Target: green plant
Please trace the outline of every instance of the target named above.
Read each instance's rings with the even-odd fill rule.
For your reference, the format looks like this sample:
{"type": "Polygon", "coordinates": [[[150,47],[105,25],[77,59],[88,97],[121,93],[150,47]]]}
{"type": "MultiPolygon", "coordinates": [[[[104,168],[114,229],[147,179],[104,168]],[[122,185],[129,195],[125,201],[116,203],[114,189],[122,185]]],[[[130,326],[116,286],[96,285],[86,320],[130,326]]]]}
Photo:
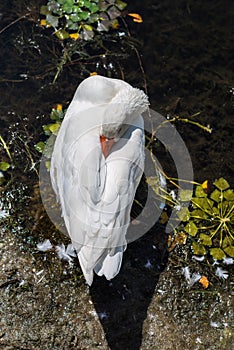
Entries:
{"type": "Polygon", "coordinates": [[[49,170],[50,164],[50,160],[53,150],[54,145],[56,138],[57,135],[66,111],[67,110],[63,111],[62,106],[63,105],[59,104],[55,107],[57,108],[52,108],[50,115],[51,123],[44,125],[43,124],[43,128],[45,136],[49,137],[45,142],[41,141],[36,144],[35,146],[36,150],[44,155],[48,160],[46,161],[46,165],[49,170]]]}
{"type": "Polygon", "coordinates": [[[3,161],[0,162],[0,185],[5,182],[4,172],[6,172],[11,166],[11,164],[13,160],[9,149],[6,143],[1,135],[0,136],[0,146],[2,146],[6,153],[8,157],[9,158],[11,163],[3,161]]]}
{"type": "Polygon", "coordinates": [[[192,239],[192,247],[195,255],[204,255],[209,252],[213,257],[214,259],[221,260],[227,256],[234,257],[234,193],[229,184],[224,178],[220,178],[213,183],[215,188],[211,193],[207,193],[206,186],[206,182],[202,185],[198,185],[196,186],[194,195],[191,201],[192,205],[190,210],[186,208],[186,209],[183,213],[183,207],[178,214],[182,216],[182,225],[180,225],[179,230],[184,230],[192,239]]]}
{"type": "Polygon", "coordinates": [[[96,31],[100,32],[107,31],[111,28],[118,28],[118,18],[121,14],[121,11],[125,8],[127,4],[120,0],[108,0],[104,1],[94,0],[49,0],[46,6],[42,6],[40,12],[46,18],[41,20],[41,25],[54,27],[56,36],[61,40],[70,38],[77,39],[89,40],[93,38],[96,31]]]}

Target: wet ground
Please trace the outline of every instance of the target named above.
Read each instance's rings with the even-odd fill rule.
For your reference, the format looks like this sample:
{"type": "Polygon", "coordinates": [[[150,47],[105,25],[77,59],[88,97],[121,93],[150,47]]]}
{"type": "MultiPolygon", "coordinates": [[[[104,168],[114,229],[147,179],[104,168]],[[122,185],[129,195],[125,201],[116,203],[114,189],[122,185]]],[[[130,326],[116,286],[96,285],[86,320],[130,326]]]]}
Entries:
{"type": "MultiPolygon", "coordinates": [[[[43,253],[37,250],[37,243],[49,238],[53,245],[68,244],[69,240],[57,231],[48,218],[41,204],[37,184],[38,180],[36,172],[39,156],[33,146],[44,137],[41,126],[49,122],[49,113],[54,104],[61,103],[66,106],[79,82],[93,71],[120,77],[124,74],[127,81],[144,89],[144,81],[135,50],[130,46],[104,42],[108,48],[121,53],[122,57],[99,58],[96,67],[95,48],[84,47],[93,58],[75,57],[73,63],[67,63],[55,84],[51,85],[61,53],[61,45],[36,24],[39,2],[2,1],[2,28],[26,14],[27,19],[21,19],[0,33],[2,40],[0,54],[2,71],[0,84],[1,106],[1,133],[14,159],[14,168],[5,175],[8,182],[2,185],[2,199],[6,212],[2,212],[0,241],[1,255],[0,286],[0,349],[114,349],[144,350],[197,349],[232,350],[233,338],[233,310],[231,265],[222,266],[230,276],[225,280],[215,275],[216,266],[212,266],[212,261],[206,259],[202,262],[193,261],[189,244],[177,246],[169,253],[163,225],[157,224],[141,239],[129,245],[124,257],[123,266],[120,273],[111,283],[97,277],[90,289],[86,286],[76,259],[71,264],[60,259],[54,250],[43,253]],[[206,290],[197,282],[192,285],[186,280],[183,268],[188,266],[191,274],[199,273],[208,277],[210,284],[206,290]]],[[[196,181],[212,180],[223,175],[233,186],[233,112],[234,108],[231,5],[229,1],[177,1],[173,4],[167,0],[161,4],[146,0],[143,9],[140,1],[131,1],[130,11],[142,14],[144,22],[136,25],[127,18],[129,27],[142,55],[151,107],[164,115],[188,117],[198,112],[202,113],[193,119],[205,125],[210,124],[214,131],[210,134],[188,123],[178,122],[176,126],[186,143],[192,158],[196,181]]],[[[165,152],[159,148],[158,157],[165,171],[174,176],[172,168],[164,160],[165,152]]],[[[9,161],[6,152],[1,148],[1,160],[9,161]]]]}

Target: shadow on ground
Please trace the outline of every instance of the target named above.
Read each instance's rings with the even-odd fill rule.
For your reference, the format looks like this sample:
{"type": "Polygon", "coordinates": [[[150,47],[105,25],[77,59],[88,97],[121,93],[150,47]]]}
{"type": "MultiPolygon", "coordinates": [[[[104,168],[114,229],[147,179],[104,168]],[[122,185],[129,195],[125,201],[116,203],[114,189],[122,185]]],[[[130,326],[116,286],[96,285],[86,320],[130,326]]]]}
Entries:
{"type": "Polygon", "coordinates": [[[147,315],[147,311],[156,287],[160,274],[163,270],[167,260],[166,239],[165,234],[158,232],[153,228],[150,233],[143,238],[129,245],[125,254],[122,268],[118,276],[111,281],[107,281],[105,278],[96,277],[90,290],[90,294],[100,321],[104,330],[108,344],[111,350],[130,349],[139,350],[142,342],[142,326],[147,315]],[[160,236],[160,245],[157,241],[160,236]],[[157,247],[153,244],[157,244],[157,247]]]}

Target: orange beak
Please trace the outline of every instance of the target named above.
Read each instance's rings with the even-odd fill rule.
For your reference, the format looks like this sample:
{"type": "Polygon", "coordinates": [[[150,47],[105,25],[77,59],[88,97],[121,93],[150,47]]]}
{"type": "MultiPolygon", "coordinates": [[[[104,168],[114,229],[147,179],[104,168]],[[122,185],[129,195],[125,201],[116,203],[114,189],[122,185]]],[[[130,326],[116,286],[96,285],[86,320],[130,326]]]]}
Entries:
{"type": "Polygon", "coordinates": [[[114,139],[109,139],[104,136],[100,136],[100,139],[102,151],[105,158],[107,158],[108,155],[111,149],[115,142],[114,139]]]}

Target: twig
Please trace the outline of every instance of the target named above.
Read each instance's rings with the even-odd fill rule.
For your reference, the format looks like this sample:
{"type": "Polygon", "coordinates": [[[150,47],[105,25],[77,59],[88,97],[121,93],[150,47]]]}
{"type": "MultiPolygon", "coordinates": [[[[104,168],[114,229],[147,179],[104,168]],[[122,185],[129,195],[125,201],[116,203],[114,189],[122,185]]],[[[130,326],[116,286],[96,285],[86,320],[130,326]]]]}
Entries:
{"type": "Polygon", "coordinates": [[[11,161],[12,163],[13,160],[10,152],[9,149],[2,136],[0,134],[0,142],[2,143],[3,147],[6,151],[7,154],[11,161]]]}
{"type": "Polygon", "coordinates": [[[0,34],[1,34],[6,30],[16,23],[30,15],[30,13],[28,13],[16,19],[10,23],[2,29],[0,30],[0,34]]]}

